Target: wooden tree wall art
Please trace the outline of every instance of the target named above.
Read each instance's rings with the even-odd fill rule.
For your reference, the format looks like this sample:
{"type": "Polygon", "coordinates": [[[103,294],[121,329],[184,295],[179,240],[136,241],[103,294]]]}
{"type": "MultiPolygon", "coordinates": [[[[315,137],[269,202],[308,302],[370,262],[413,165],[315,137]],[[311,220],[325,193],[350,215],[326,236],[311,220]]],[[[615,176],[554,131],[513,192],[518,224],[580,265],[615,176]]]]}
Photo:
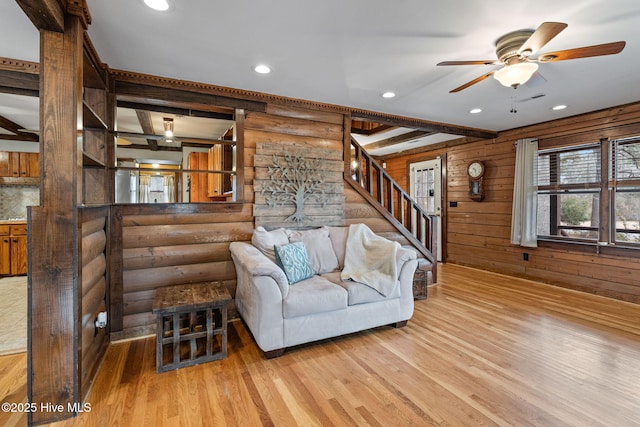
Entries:
{"type": "Polygon", "coordinates": [[[267,206],[276,207],[291,204],[295,204],[295,212],[284,220],[299,223],[304,221],[306,217],[304,209],[306,200],[311,200],[325,207],[327,200],[325,189],[325,178],[321,171],[321,159],[306,158],[301,155],[295,155],[285,151],[283,155],[273,154],[273,163],[268,167],[269,183],[262,188],[262,194],[266,196],[267,206]]]}
{"type": "Polygon", "coordinates": [[[298,141],[257,142],[255,154],[253,158],[253,186],[254,196],[253,213],[255,226],[263,226],[269,230],[280,227],[291,228],[305,228],[326,225],[343,225],[345,201],[343,173],[344,169],[343,150],[324,146],[314,141],[298,141]]]}

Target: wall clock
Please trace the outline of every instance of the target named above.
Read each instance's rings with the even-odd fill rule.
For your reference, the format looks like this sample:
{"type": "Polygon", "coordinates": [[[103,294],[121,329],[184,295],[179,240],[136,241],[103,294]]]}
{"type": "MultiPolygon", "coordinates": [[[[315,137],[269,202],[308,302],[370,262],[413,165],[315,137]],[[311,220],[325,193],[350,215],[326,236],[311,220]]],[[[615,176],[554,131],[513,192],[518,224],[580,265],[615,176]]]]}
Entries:
{"type": "Polygon", "coordinates": [[[468,164],[467,169],[467,173],[469,177],[469,196],[472,200],[477,201],[481,201],[485,198],[484,190],[483,181],[485,170],[484,163],[478,160],[473,160],[468,164]]]}

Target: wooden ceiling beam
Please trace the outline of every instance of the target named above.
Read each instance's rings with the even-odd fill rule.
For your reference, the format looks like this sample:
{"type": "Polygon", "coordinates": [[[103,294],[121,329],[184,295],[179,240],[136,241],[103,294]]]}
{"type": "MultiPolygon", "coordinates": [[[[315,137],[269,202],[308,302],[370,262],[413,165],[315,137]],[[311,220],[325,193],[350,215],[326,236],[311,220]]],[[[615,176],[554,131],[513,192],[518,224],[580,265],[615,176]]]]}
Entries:
{"type": "MultiPolygon", "coordinates": [[[[149,146],[144,145],[140,144],[133,144],[131,145],[121,146],[118,148],[123,149],[135,149],[148,150],[149,146]]],[[[157,146],[156,150],[153,151],[170,151],[175,152],[182,151],[182,147],[173,147],[161,146],[157,146]]],[[[119,157],[118,160],[123,160],[123,159],[119,157]]]]}
{"type": "Polygon", "coordinates": [[[463,145],[483,140],[485,138],[467,137],[463,137],[456,139],[437,143],[414,148],[412,149],[390,154],[380,156],[376,156],[376,160],[380,161],[380,162],[399,157],[407,156],[415,154],[433,152],[441,150],[446,150],[452,147],[463,145]]]}
{"type": "Polygon", "coordinates": [[[203,111],[184,108],[164,106],[128,101],[119,99],[117,102],[117,107],[138,110],[146,110],[156,112],[192,117],[207,118],[234,121],[234,114],[233,110],[227,109],[219,111],[203,111]]]}
{"type": "Polygon", "coordinates": [[[32,133],[23,131],[24,127],[18,124],[3,116],[0,116],[0,127],[16,135],[0,135],[0,139],[7,140],[29,141],[34,142],[39,142],[39,138],[37,134],[32,133]]]}
{"type": "Polygon", "coordinates": [[[32,134],[9,135],[5,134],[0,134],[0,140],[14,141],[27,142],[39,142],[39,138],[36,135],[32,134]]]}
{"type": "Polygon", "coordinates": [[[433,134],[433,132],[419,131],[411,131],[406,133],[371,143],[363,146],[363,148],[367,151],[383,148],[399,144],[413,140],[425,137],[433,134]]]}
{"type": "Polygon", "coordinates": [[[27,16],[38,30],[44,30],[62,33],[64,32],[65,10],[60,0],[15,0],[27,16]]]}
{"type": "MultiPolygon", "coordinates": [[[[149,111],[141,110],[136,110],[136,114],[141,127],[144,134],[154,135],[155,133],[153,125],[149,111]]],[[[156,139],[147,138],[147,142],[149,147],[152,151],[158,151],[158,144],[156,139]]]]}
{"type": "Polygon", "coordinates": [[[14,94],[32,96],[38,97],[39,93],[39,63],[34,62],[17,60],[9,58],[0,57],[0,92],[14,94]]]}
{"type": "Polygon", "coordinates": [[[351,130],[351,134],[359,134],[369,136],[374,135],[378,133],[396,128],[394,126],[376,123],[354,120],[352,121],[351,130]],[[369,124],[369,126],[365,125],[369,124]]]}
{"type": "Polygon", "coordinates": [[[404,127],[434,133],[441,133],[486,139],[490,139],[497,138],[498,133],[494,131],[447,124],[438,122],[434,122],[398,116],[394,116],[381,113],[377,113],[361,110],[354,110],[352,117],[357,120],[371,121],[399,127],[404,127]]]}

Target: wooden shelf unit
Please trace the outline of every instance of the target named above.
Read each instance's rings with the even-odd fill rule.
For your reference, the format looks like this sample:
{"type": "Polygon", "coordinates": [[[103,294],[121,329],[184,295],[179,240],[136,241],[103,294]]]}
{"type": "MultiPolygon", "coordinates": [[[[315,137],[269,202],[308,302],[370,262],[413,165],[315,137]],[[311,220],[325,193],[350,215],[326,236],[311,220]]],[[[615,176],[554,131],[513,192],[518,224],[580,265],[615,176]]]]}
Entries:
{"type": "MultiPolygon", "coordinates": [[[[109,156],[108,151],[109,138],[114,138],[109,134],[108,117],[108,95],[105,84],[99,88],[100,79],[93,78],[90,85],[83,88],[83,124],[84,128],[83,137],[82,162],[83,167],[82,182],[82,205],[99,205],[106,204],[111,202],[109,179],[108,160],[109,156]]],[[[85,61],[85,68],[93,66],[85,61]]]]}

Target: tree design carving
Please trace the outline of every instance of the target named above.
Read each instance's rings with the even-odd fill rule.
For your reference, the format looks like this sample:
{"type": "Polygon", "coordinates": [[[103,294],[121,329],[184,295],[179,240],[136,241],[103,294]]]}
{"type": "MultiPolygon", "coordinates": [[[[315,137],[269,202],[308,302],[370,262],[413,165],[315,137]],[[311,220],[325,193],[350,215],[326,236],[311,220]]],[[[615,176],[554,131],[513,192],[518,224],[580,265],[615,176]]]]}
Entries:
{"type": "Polygon", "coordinates": [[[289,204],[295,204],[296,211],[284,220],[288,221],[301,222],[305,220],[304,206],[306,201],[314,201],[325,206],[327,199],[324,186],[325,179],[321,169],[321,159],[307,159],[300,155],[293,155],[286,151],[282,156],[273,155],[273,164],[268,167],[269,181],[262,189],[262,194],[270,193],[266,198],[267,204],[271,207],[277,207],[289,204]]]}

